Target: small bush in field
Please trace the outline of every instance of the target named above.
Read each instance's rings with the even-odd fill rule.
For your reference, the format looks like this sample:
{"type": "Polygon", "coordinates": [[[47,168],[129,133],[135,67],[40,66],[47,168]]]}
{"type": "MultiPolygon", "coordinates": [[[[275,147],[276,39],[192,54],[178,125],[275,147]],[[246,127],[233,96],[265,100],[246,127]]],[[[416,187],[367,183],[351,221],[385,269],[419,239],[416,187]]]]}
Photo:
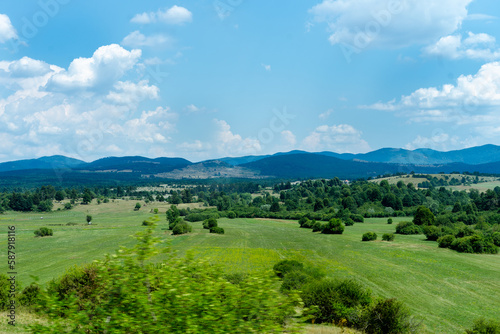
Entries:
{"type": "Polygon", "coordinates": [[[409,311],[404,304],[396,299],[392,298],[392,299],[378,299],[375,304],[366,311],[363,317],[364,324],[361,326],[365,333],[370,334],[392,334],[417,333],[421,323],[415,321],[411,316],[409,311]]]}
{"type": "Polygon", "coordinates": [[[303,270],[304,266],[304,264],[298,261],[294,260],[282,260],[274,265],[273,270],[278,277],[282,278],[287,274],[293,271],[299,271],[303,270]]]}
{"type": "Polygon", "coordinates": [[[383,233],[382,240],[385,241],[392,241],[396,238],[395,237],[393,233],[385,233],[384,235],[383,233]]]}
{"type": "Polygon", "coordinates": [[[392,224],[393,223],[393,219],[392,218],[388,218],[387,220],[387,224],[392,224]]]}
{"type": "Polygon", "coordinates": [[[216,226],[211,228],[210,229],[210,233],[220,234],[224,234],[224,229],[220,227],[216,226]]]}
{"type": "Polygon", "coordinates": [[[345,227],[341,220],[337,218],[333,218],[326,224],[325,224],[321,233],[326,234],[342,234],[344,230],[345,227]]]}
{"type": "Polygon", "coordinates": [[[35,230],[34,233],[36,237],[40,237],[51,236],[53,235],[53,230],[45,227],[41,227],[39,230],[35,230]]]}
{"type": "Polygon", "coordinates": [[[373,241],[377,239],[377,234],[373,232],[365,232],[362,237],[362,241],[373,241]]]}

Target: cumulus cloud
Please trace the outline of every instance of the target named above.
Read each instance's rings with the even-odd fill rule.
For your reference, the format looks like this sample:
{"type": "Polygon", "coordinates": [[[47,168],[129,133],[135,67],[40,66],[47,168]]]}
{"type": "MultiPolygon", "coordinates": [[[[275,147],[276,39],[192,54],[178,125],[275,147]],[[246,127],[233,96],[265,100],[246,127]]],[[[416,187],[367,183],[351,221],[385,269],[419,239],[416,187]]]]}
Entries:
{"type": "Polygon", "coordinates": [[[290,130],[285,130],[280,133],[282,140],[286,146],[293,147],[295,146],[297,142],[296,137],[290,130]]]}
{"type": "Polygon", "coordinates": [[[467,37],[464,40],[461,34],[451,35],[440,38],[436,43],[428,46],[423,49],[424,54],[431,56],[438,56],[450,59],[464,59],[462,58],[490,61],[500,59],[500,50],[496,46],[496,41],[493,36],[483,33],[476,34],[469,32],[467,37]]]}
{"type": "Polygon", "coordinates": [[[186,8],[175,5],[170,8],[165,10],[159,10],[155,12],[143,13],[135,15],[131,20],[132,23],[145,24],[160,22],[173,25],[181,25],[192,21],[192,13],[188,10],[186,8]]]}
{"type": "Polygon", "coordinates": [[[0,43],[4,43],[9,40],[13,39],[17,39],[18,37],[17,33],[11,22],[9,17],[8,16],[4,14],[0,14],[0,43]]]}
{"type": "Polygon", "coordinates": [[[68,69],[60,72],[51,77],[47,85],[47,90],[60,91],[67,91],[77,89],[84,89],[101,88],[111,85],[118,79],[122,77],[125,73],[136,65],[141,55],[141,50],[136,49],[129,51],[116,44],[104,46],[97,49],[91,58],[79,58],[72,61],[68,69]]]}
{"type": "Polygon", "coordinates": [[[125,46],[134,47],[158,47],[167,45],[171,44],[172,40],[171,38],[167,36],[162,34],[158,34],[150,36],[146,36],[138,31],[134,31],[128,35],[122,40],[121,44],[125,46]]]}
{"type": "Polygon", "coordinates": [[[214,146],[216,147],[218,155],[240,156],[238,155],[254,154],[259,153],[262,149],[259,140],[252,138],[244,138],[238,134],[234,134],[231,130],[230,125],[226,121],[222,120],[214,119],[213,121],[215,128],[215,137],[214,146]]]}
{"type": "Polygon", "coordinates": [[[361,153],[370,151],[370,147],[366,141],[362,139],[362,132],[347,124],[341,124],[332,126],[324,125],[318,127],[308,136],[302,141],[302,147],[307,150],[312,151],[331,151],[339,153],[361,153]]]}
{"type": "Polygon", "coordinates": [[[399,102],[395,99],[387,103],[377,103],[364,108],[399,112],[413,121],[418,122],[436,121],[443,122],[453,122],[459,124],[490,122],[500,122],[493,108],[500,106],[500,62],[493,62],[483,65],[475,75],[460,75],[455,85],[447,84],[439,88],[433,87],[421,88],[406,96],[402,96],[399,102]]]}
{"type": "Polygon", "coordinates": [[[473,0],[445,0],[441,1],[427,0],[405,0],[389,1],[367,0],[325,0],[308,10],[314,23],[326,23],[330,34],[329,39],[331,44],[347,45],[356,49],[388,47],[397,48],[413,45],[429,44],[441,37],[452,33],[459,28],[462,22],[468,16],[467,6],[473,0]]]}
{"type": "Polygon", "coordinates": [[[146,154],[162,147],[170,140],[170,134],[174,132],[177,116],[166,108],[159,108],[152,111],[144,111],[137,115],[141,102],[157,99],[159,95],[159,89],[145,80],[140,80],[142,68],[139,63],[140,51],[128,51],[117,45],[100,47],[91,58],[80,58],[73,60],[67,69],[26,57],[13,61],[0,61],[0,85],[5,88],[0,91],[0,158],[5,157],[9,159],[56,154],[62,154],[79,158],[87,161],[117,152],[125,152],[129,154],[146,154]],[[144,144],[148,144],[148,150],[144,149],[144,144]]]}

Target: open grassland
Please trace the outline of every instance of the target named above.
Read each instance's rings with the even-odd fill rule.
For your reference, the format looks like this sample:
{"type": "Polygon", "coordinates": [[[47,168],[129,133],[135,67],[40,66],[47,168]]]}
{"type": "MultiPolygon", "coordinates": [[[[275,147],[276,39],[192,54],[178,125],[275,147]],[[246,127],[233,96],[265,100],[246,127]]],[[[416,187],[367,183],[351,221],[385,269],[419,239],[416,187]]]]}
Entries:
{"type": "MultiPolygon", "coordinates": [[[[460,191],[464,190],[468,191],[472,189],[478,190],[480,192],[484,192],[489,189],[492,190],[496,187],[500,185],[500,181],[499,177],[487,176],[478,176],[478,183],[474,184],[475,183],[470,182],[466,185],[447,186],[444,188],[460,191]]],[[[394,176],[369,180],[372,182],[380,183],[383,180],[387,180],[389,184],[396,184],[400,181],[406,184],[412,183],[416,188],[419,182],[420,183],[427,181],[427,178],[421,177],[417,174],[413,178],[409,175],[394,176]]],[[[463,176],[471,181],[475,179],[475,175],[455,174],[428,174],[438,179],[444,179],[448,176],[448,181],[454,178],[461,180],[463,176]]]]}
{"type": "MultiPolygon", "coordinates": [[[[385,219],[369,219],[363,224],[358,223],[346,229],[343,235],[323,235],[299,228],[296,222],[267,219],[219,219],[219,225],[225,229],[225,235],[208,234],[208,230],[202,229],[201,222],[193,223],[193,233],[174,237],[166,229],[165,214],[168,204],[150,204],[138,211],[133,211],[136,201],[116,201],[110,203],[77,207],[70,211],[60,211],[47,214],[31,214],[9,213],[0,216],[0,249],[6,249],[7,225],[16,225],[16,250],[18,279],[26,286],[31,280],[30,275],[37,276],[42,284],[61,274],[70,266],[88,263],[116,250],[119,245],[130,246],[135,242],[130,236],[144,229],[140,222],[152,215],[149,210],[156,207],[160,209],[160,225],[155,233],[163,239],[170,240],[173,248],[181,255],[189,253],[196,257],[201,257],[222,265],[227,272],[246,272],[269,270],[280,259],[292,258],[323,268],[329,276],[341,278],[354,277],[372,290],[374,294],[385,298],[396,297],[408,305],[414,314],[422,319],[428,333],[459,333],[470,326],[478,317],[497,319],[500,308],[500,255],[461,254],[447,249],[439,249],[436,243],[425,241],[424,235],[408,236],[397,235],[394,242],[384,242],[380,241],[383,233],[394,232],[395,224],[404,218],[394,218],[394,225],[388,225],[385,219]],[[54,237],[34,238],[33,231],[43,226],[54,229],[54,237]],[[372,242],[361,242],[361,235],[368,231],[377,232],[379,240],[372,242]],[[93,225],[87,226],[84,218],[88,214],[93,215],[93,225]],[[66,223],[78,223],[74,227],[66,223]]],[[[7,272],[5,250],[3,256],[2,272],[7,272]]]]}

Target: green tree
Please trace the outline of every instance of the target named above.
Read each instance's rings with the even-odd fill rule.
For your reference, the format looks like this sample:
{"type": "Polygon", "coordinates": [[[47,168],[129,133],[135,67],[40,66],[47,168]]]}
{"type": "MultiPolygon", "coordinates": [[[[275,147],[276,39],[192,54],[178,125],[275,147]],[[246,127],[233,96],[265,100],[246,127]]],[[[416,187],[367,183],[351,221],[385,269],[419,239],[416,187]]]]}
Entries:
{"type": "Polygon", "coordinates": [[[423,206],[419,206],[416,211],[413,221],[414,224],[419,226],[424,225],[434,225],[435,221],[435,217],[434,215],[427,207],[423,206]]]}
{"type": "Polygon", "coordinates": [[[180,215],[180,213],[178,209],[175,205],[171,205],[169,210],[166,211],[167,222],[168,220],[169,224],[172,224],[180,215]]]}
{"type": "Polygon", "coordinates": [[[326,224],[325,224],[321,232],[321,233],[326,234],[342,234],[344,230],[345,227],[341,220],[337,218],[333,218],[326,224]]]}

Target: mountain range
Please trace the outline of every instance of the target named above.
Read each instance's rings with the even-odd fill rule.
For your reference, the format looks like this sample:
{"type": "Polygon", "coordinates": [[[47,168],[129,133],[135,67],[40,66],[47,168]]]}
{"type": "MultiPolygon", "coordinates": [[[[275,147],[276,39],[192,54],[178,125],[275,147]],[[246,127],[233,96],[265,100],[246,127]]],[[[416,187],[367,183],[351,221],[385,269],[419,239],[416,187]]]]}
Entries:
{"type": "Polygon", "coordinates": [[[394,148],[385,148],[362,154],[341,154],[333,152],[312,152],[298,151],[282,152],[271,155],[232,157],[227,157],[194,163],[182,158],[158,158],[154,159],[138,156],[116,157],[108,157],[89,162],[58,155],[49,157],[0,163],[0,186],[8,179],[41,177],[51,175],[50,179],[68,177],[75,179],[143,179],[147,178],[182,179],[238,178],[252,179],[269,178],[303,179],[308,178],[330,178],[336,176],[343,179],[366,178],[391,173],[407,173],[412,171],[422,173],[478,172],[492,174],[500,174],[500,146],[492,145],[485,145],[466,149],[444,152],[428,149],[409,150],[394,148]]]}

